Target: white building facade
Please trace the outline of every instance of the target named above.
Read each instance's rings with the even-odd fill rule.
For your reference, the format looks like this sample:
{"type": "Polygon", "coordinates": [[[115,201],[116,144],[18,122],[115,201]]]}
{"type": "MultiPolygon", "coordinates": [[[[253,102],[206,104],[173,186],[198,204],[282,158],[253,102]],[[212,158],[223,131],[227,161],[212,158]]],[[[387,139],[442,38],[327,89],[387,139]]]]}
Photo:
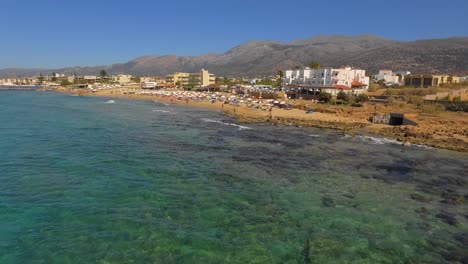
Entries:
{"type": "Polygon", "coordinates": [[[118,74],[120,75],[116,75],[112,76],[112,82],[114,83],[118,83],[122,85],[123,84],[127,84],[131,83],[131,81],[132,75],[118,74]]]}
{"type": "Polygon", "coordinates": [[[352,68],[353,67],[344,67],[339,69],[331,68],[312,69],[308,68],[297,70],[286,70],[283,79],[284,85],[299,84],[315,85],[318,87],[328,87],[345,86],[357,91],[358,93],[366,90],[369,86],[370,78],[365,75],[365,70],[352,68]]]}
{"type": "Polygon", "coordinates": [[[379,73],[373,77],[377,81],[383,80],[385,83],[394,84],[398,84],[400,83],[400,79],[398,75],[397,77],[397,74],[392,72],[392,70],[379,70],[379,73]]]}

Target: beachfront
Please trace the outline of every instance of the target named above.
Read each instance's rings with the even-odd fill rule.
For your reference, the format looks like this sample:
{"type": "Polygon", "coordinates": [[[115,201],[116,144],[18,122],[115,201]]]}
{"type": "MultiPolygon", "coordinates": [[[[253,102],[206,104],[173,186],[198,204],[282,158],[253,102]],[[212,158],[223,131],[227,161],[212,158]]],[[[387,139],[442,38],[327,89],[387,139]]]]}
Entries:
{"type": "Polygon", "coordinates": [[[341,106],[315,103],[310,100],[278,100],[255,98],[245,95],[235,95],[228,93],[173,90],[148,90],[131,87],[103,89],[93,91],[81,89],[73,89],[61,87],[57,91],[86,96],[94,96],[162,101],[173,104],[184,104],[192,106],[211,108],[223,112],[228,115],[236,117],[241,122],[269,122],[275,124],[282,124],[307,127],[331,128],[341,130],[351,134],[374,134],[397,140],[403,143],[423,145],[454,150],[464,152],[468,152],[468,113],[443,112],[431,114],[423,113],[410,105],[396,105],[367,103],[362,107],[341,106]],[[403,111],[413,120],[417,122],[418,126],[392,126],[372,123],[368,120],[375,114],[386,114],[403,111]]]}

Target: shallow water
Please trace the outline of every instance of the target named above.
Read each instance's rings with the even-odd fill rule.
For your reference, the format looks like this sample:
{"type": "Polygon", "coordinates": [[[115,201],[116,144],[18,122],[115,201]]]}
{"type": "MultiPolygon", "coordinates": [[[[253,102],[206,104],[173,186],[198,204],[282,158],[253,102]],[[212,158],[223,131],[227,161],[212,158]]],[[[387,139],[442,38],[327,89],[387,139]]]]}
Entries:
{"type": "Polygon", "coordinates": [[[106,98],[74,97],[50,92],[42,93],[31,91],[5,91],[0,94],[0,263],[378,263],[455,263],[468,260],[468,178],[467,154],[415,146],[407,147],[376,137],[349,136],[334,130],[253,124],[240,124],[216,111],[145,101],[114,99],[111,105],[106,98]]]}

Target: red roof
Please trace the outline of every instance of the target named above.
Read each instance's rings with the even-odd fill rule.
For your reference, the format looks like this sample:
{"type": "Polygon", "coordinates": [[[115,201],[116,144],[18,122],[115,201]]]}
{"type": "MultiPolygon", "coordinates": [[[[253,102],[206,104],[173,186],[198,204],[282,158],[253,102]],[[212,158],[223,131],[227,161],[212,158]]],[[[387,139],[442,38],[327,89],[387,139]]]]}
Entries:
{"type": "Polygon", "coordinates": [[[353,81],[351,84],[351,86],[367,86],[367,85],[357,81],[353,81]]]}
{"type": "Polygon", "coordinates": [[[335,88],[340,89],[346,90],[350,90],[352,89],[344,85],[334,85],[335,88]]]}
{"type": "Polygon", "coordinates": [[[170,87],[175,86],[174,84],[170,83],[161,83],[158,85],[166,87],[170,87]]]}

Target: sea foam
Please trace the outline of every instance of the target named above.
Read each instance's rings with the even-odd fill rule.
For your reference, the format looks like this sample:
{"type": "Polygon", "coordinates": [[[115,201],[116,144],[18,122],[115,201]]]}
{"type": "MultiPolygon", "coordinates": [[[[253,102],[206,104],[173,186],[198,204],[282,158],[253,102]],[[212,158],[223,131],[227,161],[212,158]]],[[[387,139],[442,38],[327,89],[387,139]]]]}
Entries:
{"type": "Polygon", "coordinates": [[[166,113],[170,113],[170,111],[157,109],[153,109],[152,112],[157,112],[166,113]]]}
{"type": "Polygon", "coordinates": [[[212,123],[221,124],[227,126],[231,126],[238,127],[239,130],[248,130],[252,129],[252,128],[245,126],[239,125],[237,124],[224,122],[207,118],[202,118],[203,121],[208,123],[212,123]]]}

